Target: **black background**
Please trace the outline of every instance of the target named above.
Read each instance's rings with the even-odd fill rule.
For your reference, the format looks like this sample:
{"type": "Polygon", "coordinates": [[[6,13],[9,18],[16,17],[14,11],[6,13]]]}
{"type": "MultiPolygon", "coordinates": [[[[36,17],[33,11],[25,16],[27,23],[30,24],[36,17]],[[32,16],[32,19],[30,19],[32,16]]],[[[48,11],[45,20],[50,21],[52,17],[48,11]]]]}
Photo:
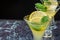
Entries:
{"type": "MultiPolygon", "coordinates": [[[[2,13],[0,13],[0,19],[16,19],[23,20],[23,18],[26,14],[27,15],[36,10],[34,4],[41,1],[38,0],[5,0],[0,2],[3,2],[1,3],[2,5],[1,9],[2,7],[2,13]]],[[[60,20],[60,12],[59,10],[55,16],[55,20],[60,20]]]]}

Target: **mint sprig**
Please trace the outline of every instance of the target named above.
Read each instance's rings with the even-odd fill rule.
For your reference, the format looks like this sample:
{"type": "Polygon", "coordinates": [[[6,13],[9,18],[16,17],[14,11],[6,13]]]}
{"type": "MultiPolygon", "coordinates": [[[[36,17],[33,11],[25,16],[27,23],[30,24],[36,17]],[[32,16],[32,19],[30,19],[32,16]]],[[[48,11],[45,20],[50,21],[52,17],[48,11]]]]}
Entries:
{"type": "Polygon", "coordinates": [[[40,3],[36,3],[35,6],[39,11],[45,11],[43,12],[47,11],[47,7],[40,3]]]}

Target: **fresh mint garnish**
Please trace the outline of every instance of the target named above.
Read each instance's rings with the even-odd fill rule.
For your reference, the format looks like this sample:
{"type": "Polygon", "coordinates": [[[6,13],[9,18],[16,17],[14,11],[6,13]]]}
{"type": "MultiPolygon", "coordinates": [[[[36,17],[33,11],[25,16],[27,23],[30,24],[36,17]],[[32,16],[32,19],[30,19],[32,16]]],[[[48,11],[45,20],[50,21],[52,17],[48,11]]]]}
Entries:
{"type": "Polygon", "coordinates": [[[41,20],[41,24],[43,24],[49,21],[49,17],[48,16],[44,16],[41,20]]]}
{"type": "Polygon", "coordinates": [[[34,25],[30,26],[35,30],[38,31],[42,30],[40,28],[40,25],[34,25]]]}
{"type": "Polygon", "coordinates": [[[40,3],[36,3],[35,6],[38,10],[46,12],[44,11],[47,11],[47,7],[40,3]]]}
{"type": "Polygon", "coordinates": [[[33,22],[32,22],[30,26],[35,30],[38,31],[42,30],[40,28],[41,25],[37,23],[33,22]]]}

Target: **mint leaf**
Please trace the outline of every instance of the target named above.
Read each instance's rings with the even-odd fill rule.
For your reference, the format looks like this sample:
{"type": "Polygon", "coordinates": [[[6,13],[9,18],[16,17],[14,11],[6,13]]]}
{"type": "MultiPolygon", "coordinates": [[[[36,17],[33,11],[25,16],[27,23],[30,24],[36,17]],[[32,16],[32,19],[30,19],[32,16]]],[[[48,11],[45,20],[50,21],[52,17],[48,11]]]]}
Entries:
{"type": "Polygon", "coordinates": [[[33,29],[37,31],[40,31],[40,29],[41,31],[40,26],[36,25],[31,27],[33,28],[33,29]]]}
{"type": "Polygon", "coordinates": [[[31,25],[31,26],[34,30],[38,31],[42,30],[40,28],[40,25],[31,25]]]}
{"type": "Polygon", "coordinates": [[[41,22],[42,24],[48,22],[49,21],[49,17],[48,16],[44,16],[41,20],[41,22]]]}
{"type": "Polygon", "coordinates": [[[33,22],[32,22],[30,26],[35,30],[38,31],[42,30],[40,28],[41,25],[37,23],[33,22]]]}
{"type": "Polygon", "coordinates": [[[44,11],[47,11],[47,7],[40,3],[36,3],[35,6],[38,10],[46,12],[44,11]]]}

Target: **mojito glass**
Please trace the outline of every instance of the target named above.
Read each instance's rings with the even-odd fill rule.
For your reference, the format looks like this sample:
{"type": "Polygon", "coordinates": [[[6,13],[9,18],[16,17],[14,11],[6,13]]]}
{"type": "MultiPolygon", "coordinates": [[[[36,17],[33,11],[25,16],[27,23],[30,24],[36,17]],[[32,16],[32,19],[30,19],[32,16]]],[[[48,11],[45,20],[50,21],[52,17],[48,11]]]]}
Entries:
{"type": "MultiPolygon", "coordinates": [[[[31,15],[28,15],[24,17],[24,20],[26,21],[30,28],[33,34],[34,39],[33,40],[43,40],[42,38],[44,37],[52,37],[52,31],[54,29],[51,25],[53,25],[53,24],[56,25],[53,22],[54,21],[54,17],[57,11],[56,8],[57,8],[58,4],[57,0],[43,0],[42,4],[41,3],[37,3],[35,4],[35,7],[37,9],[37,11],[35,11],[35,12],[31,13],[31,15]],[[50,36],[47,35],[51,34],[50,36]],[[52,28],[52,29],[49,29],[49,28],[52,28]],[[46,34],[44,35],[44,34],[46,34]],[[51,22],[52,22],[52,23],[51,22]],[[47,30],[47,31],[46,31],[47,30]]],[[[55,27],[55,26],[54,27],[55,27]]],[[[53,40],[53,39],[52,40],[53,40]]]]}
{"type": "Polygon", "coordinates": [[[43,17],[47,17],[48,19],[48,21],[47,19],[45,23],[39,22],[37,22],[39,23],[33,22],[38,19],[35,19],[34,21],[30,22],[32,21],[29,21],[29,15],[28,15],[24,17],[24,19],[27,23],[28,24],[30,29],[31,29],[33,36],[33,40],[43,40],[44,33],[47,28],[49,27],[50,21],[51,19],[49,17],[45,16],[42,17],[43,21],[44,20],[46,19],[43,19],[43,17]]]}

